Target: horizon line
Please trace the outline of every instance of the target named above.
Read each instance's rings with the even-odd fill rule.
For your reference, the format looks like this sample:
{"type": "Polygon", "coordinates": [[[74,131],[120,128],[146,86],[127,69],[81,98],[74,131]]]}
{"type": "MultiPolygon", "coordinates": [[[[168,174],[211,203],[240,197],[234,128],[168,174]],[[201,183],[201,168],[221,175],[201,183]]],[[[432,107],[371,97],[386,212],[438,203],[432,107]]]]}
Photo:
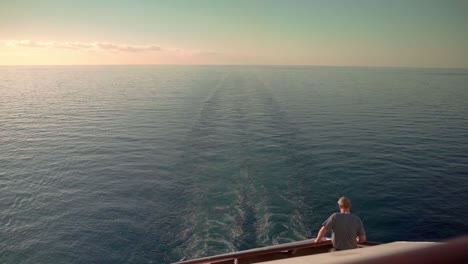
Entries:
{"type": "Polygon", "coordinates": [[[403,68],[426,69],[451,69],[468,70],[468,67],[461,67],[439,66],[438,67],[432,66],[395,66],[373,65],[325,65],[303,64],[0,64],[0,67],[30,67],[34,66],[41,67],[49,67],[72,66],[205,66],[209,67],[218,66],[232,66],[267,67],[319,67],[342,68],[403,68]]]}

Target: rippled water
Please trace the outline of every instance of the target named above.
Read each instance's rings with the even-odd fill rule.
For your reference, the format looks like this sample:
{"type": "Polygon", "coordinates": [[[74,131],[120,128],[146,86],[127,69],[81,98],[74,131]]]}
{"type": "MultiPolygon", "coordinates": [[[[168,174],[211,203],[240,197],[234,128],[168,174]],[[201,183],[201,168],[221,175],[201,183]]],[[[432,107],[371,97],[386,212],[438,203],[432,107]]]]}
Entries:
{"type": "Polygon", "coordinates": [[[347,194],[353,201],[353,211],[363,219],[369,240],[385,242],[396,240],[438,240],[467,233],[468,165],[468,70],[383,68],[200,66],[79,66],[43,67],[0,67],[0,263],[168,263],[185,257],[193,258],[314,237],[322,221],[335,210],[337,197],[347,194]]]}

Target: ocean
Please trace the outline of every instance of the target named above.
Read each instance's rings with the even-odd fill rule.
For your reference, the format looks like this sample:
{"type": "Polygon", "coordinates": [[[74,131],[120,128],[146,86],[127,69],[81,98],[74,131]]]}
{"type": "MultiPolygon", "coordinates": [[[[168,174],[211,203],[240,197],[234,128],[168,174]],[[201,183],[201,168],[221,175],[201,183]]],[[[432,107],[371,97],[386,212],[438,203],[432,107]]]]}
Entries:
{"type": "Polygon", "coordinates": [[[420,241],[442,240],[468,233],[468,69],[448,69],[270,66],[1,66],[0,72],[0,263],[165,263],[269,245],[313,238],[324,220],[337,209],[336,200],[343,195],[350,197],[353,203],[352,211],[363,220],[368,240],[382,242],[401,240],[420,241]]]}

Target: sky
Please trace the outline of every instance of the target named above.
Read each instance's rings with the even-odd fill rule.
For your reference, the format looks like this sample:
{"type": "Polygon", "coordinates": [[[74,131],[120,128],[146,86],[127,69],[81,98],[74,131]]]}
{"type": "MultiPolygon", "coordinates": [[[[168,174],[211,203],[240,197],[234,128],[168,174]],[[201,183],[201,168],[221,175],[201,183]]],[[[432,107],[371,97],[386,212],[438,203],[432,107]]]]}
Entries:
{"type": "Polygon", "coordinates": [[[468,68],[468,0],[253,0],[92,0],[0,0],[0,65],[58,65],[107,64],[218,64],[362,66],[468,68]]]}

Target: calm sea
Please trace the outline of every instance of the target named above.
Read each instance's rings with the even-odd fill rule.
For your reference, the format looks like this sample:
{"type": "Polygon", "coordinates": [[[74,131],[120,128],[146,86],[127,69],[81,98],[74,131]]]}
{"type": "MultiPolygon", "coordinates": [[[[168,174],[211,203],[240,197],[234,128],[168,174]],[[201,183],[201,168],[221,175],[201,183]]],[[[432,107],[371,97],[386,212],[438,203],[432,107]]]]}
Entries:
{"type": "Polygon", "coordinates": [[[343,195],[349,196],[353,202],[352,211],[362,218],[369,240],[383,242],[399,240],[440,240],[468,233],[468,69],[444,69],[223,66],[33,66],[27,67],[0,67],[0,263],[168,263],[185,257],[192,258],[305,239],[314,237],[322,222],[336,210],[336,200],[343,195]]]}

